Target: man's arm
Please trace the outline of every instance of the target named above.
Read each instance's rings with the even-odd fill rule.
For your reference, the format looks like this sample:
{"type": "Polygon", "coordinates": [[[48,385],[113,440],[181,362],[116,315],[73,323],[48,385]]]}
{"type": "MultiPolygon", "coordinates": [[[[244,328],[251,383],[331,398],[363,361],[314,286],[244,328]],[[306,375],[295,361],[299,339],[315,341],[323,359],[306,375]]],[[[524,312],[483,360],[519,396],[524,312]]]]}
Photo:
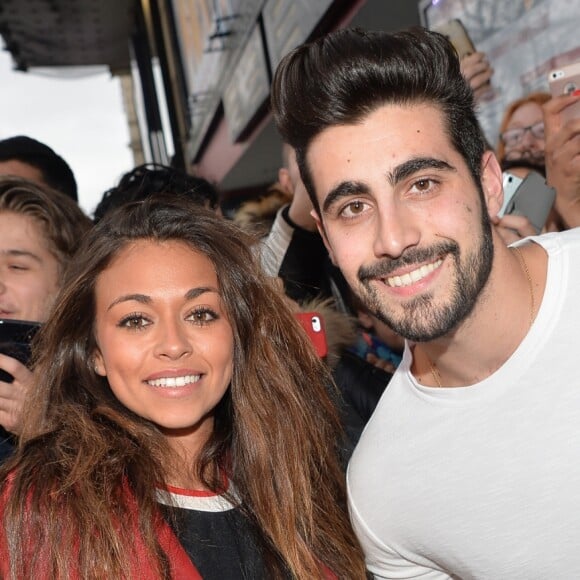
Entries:
{"type": "MultiPolygon", "coordinates": [[[[390,579],[407,580],[419,578],[426,580],[439,580],[448,579],[449,575],[432,568],[428,568],[407,559],[388,546],[370,530],[354,503],[349,489],[349,512],[352,525],[365,554],[365,560],[367,568],[375,580],[385,580],[390,579]]],[[[347,471],[347,484],[349,484],[348,477],[347,471]]]]}
{"type": "Polygon", "coordinates": [[[491,88],[490,82],[493,71],[489,63],[485,54],[481,52],[476,52],[462,58],[460,62],[461,72],[468,82],[474,94],[477,101],[491,92],[491,88]]]}
{"type": "Polygon", "coordinates": [[[566,107],[580,100],[580,93],[576,95],[554,97],[543,106],[545,130],[545,156],[547,179],[548,184],[556,189],[555,207],[566,228],[580,227],[580,118],[564,123],[561,114],[566,107]]]}
{"type": "Polygon", "coordinates": [[[273,277],[279,277],[283,279],[286,293],[292,299],[300,302],[321,295],[326,297],[332,295],[328,279],[325,275],[325,263],[328,254],[321,237],[317,232],[308,231],[297,226],[288,216],[289,206],[285,206],[278,213],[270,232],[263,241],[260,249],[262,267],[267,274],[273,277]]]}

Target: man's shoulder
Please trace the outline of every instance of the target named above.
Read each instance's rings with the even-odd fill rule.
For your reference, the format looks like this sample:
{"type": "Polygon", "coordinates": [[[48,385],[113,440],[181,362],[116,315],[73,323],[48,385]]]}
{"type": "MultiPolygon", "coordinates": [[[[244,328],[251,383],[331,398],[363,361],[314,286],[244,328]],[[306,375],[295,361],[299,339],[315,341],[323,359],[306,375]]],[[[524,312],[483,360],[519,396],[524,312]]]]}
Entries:
{"type": "Polygon", "coordinates": [[[530,239],[543,247],[550,253],[560,250],[568,250],[574,252],[580,252],[580,227],[577,227],[558,232],[553,232],[531,237],[530,239]]]}

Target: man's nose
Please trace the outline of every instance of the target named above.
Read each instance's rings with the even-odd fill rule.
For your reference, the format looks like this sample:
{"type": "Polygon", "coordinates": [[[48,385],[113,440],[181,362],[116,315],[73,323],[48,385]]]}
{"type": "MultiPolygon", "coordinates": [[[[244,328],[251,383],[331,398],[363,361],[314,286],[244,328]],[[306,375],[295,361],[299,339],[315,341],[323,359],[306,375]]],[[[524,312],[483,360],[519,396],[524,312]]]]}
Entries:
{"type": "Polygon", "coordinates": [[[411,211],[402,204],[394,202],[384,207],[379,210],[377,220],[375,226],[375,236],[373,248],[374,252],[377,257],[381,257],[398,258],[408,248],[417,245],[420,239],[420,229],[411,211]]]}

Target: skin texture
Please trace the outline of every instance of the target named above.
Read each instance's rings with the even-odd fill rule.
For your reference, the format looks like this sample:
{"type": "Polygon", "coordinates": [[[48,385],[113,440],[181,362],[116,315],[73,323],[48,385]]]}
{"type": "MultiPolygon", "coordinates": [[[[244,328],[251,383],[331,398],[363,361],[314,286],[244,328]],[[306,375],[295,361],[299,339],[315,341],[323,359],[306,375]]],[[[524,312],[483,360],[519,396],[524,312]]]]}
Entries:
{"type": "MultiPolygon", "coordinates": [[[[516,255],[507,248],[495,229],[490,229],[493,254],[489,275],[482,289],[475,283],[462,288],[459,282],[462,277],[469,282],[482,281],[487,259],[480,254],[488,242],[484,240],[485,222],[496,216],[503,201],[502,174],[494,154],[488,151],[481,158],[481,193],[460,154],[453,148],[446,133],[441,112],[433,105],[383,105],[353,125],[334,126],[324,130],[310,143],[306,159],[310,169],[321,214],[314,214],[331,256],[363,303],[377,315],[397,323],[402,334],[416,341],[412,370],[418,381],[427,386],[437,386],[430,373],[429,360],[436,362],[444,386],[466,386],[478,382],[499,368],[516,348],[529,329],[530,313],[529,284],[516,255]],[[394,287],[384,282],[390,277],[403,277],[423,265],[428,266],[426,275],[412,283],[394,287]],[[503,320],[511,323],[498,329],[498,322],[503,320]],[[463,293],[458,302],[457,289],[463,293]]],[[[531,274],[536,304],[540,303],[545,281],[546,254],[538,245],[530,244],[521,249],[531,274]]]]}
{"type": "Polygon", "coordinates": [[[106,376],[114,394],[127,408],[157,424],[181,456],[194,457],[213,429],[213,410],[228,388],[231,379],[233,352],[233,334],[222,305],[215,269],[208,258],[194,251],[182,242],[164,242],[140,241],[127,246],[99,277],[96,286],[96,310],[95,331],[98,347],[95,357],[95,368],[100,375],[106,376]],[[146,382],[164,377],[173,377],[200,374],[200,381],[179,387],[158,387],[146,382]]]}

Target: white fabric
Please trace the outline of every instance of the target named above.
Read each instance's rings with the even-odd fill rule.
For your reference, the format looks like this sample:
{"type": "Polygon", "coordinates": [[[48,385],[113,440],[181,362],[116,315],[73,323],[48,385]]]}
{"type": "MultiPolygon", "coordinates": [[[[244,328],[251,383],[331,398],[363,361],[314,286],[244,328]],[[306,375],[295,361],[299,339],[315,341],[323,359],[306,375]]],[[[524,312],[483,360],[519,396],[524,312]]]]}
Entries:
{"type": "Polygon", "coordinates": [[[377,578],[468,579],[580,579],[580,381],[578,340],[580,328],[580,228],[562,233],[531,238],[546,248],[549,258],[546,291],[534,324],[514,354],[499,370],[482,382],[465,388],[441,389],[422,387],[410,374],[411,353],[407,347],[402,364],[388,386],[362,436],[349,465],[348,482],[351,517],[366,554],[369,569],[377,578]]]}
{"type": "Polygon", "coordinates": [[[284,205],[277,213],[273,224],[267,236],[261,242],[259,246],[261,264],[264,271],[268,276],[277,277],[280,271],[282,263],[292,239],[294,233],[294,229],[283,217],[282,213],[288,205],[284,205]]]}

